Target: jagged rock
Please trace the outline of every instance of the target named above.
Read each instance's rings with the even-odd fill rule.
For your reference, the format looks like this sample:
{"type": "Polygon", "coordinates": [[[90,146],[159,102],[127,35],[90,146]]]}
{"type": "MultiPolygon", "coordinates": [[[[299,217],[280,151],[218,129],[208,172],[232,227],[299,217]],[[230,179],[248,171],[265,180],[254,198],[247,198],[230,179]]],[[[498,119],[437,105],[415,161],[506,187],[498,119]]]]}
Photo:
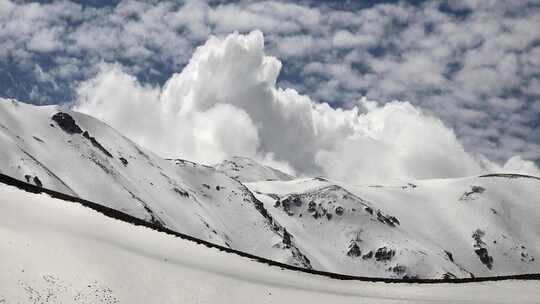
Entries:
{"type": "Polygon", "coordinates": [[[42,183],[38,177],[36,176],[34,176],[33,181],[36,186],[41,187],[42,187],[42,183]]]}
{"type": "Polygon", "coordinates": [[[344,211],[344,208],[340,206],[339,206],[335,208],[335,211],[336,215],[340,215],[339,216],[343,215],[344,211]]]}
{"type": "Polygon", "coordinates": [[[181,196],[184,197],[189,197],[189,193],[185,191],[181,190],[178,188],[174,187],[173,190],[181,196]]]}
{"type": "Polygon", "coordinates": [[[119,159],[122,163],[123,165],[127,167],[128,163],[127,159],[123,158],[125,157],[120,157],[119,159]]]}
{"type": "Polygon", "coordinates": [[[95,137],[90,136],[90,134],[86,131],[84,131],[82,135],[90,141],[93,146],[97,148],[103,153],[107,156],[112,158],[113,157],[111,153],[100,144],[95,138],[95,137]]]}
{"type": "Polygon", "coordinates": [[[373,251],[369,251],[368,253],[362,256],[362,259],[367,260],[367,259],[371,259],[373,256],[373,251]]]}
{"type": "Polygon", "coordinates": [[[32,179],[31,175],[26,174],[25,176],[24,174],[24,178],[25,178],[27,183],[30,183],[31,177],[32,179]]]}
{"type": "Polygon", "coordinates": [[[394,257],[395,253],[395,251],[386,247],[380,247],[375,253],[375,257],[376,261],[386,261],[390,260],[394,257]]]}
{"type": "Polygon", "coordinates": [[[457,275],[456,277],[453,273],[449,272],[447,272],[443,274],[442,278],[446,280],[457,279],[457,275]]]}
{"type": "Polygon", "coordinates": [[[479,229],[478,229],[474,231],[472,237],[475,242],[474,247],[480,248],[481,246],[485,245],[484,240],[483,242],[482,238],[485,234],[485,232],[479,229]]]}
{"type": "Polygon", "coordinates": [[[361,256],[361,250],[359,246],[356,241],[351,241],[349,244],[347,252],[347,255],[351,257],[357,257],[361,256]]]}
{"type": "Polygon", "coordinates": [[[488,269],[492,269],[493,263],[493,259],[490,255],[489,257],[488,250],[485,248],[480,248],[475,250],[475,253],[479,256],[480,260],[488,269]]]}
{"type": "Polygon", "coordinates": [[[75,121],[69,114],[63,112],[59,112],[55,114],[50,118],[54,121],[61,127],[61,129],[70,134],[79,134],[83,132],[81,128],[77,125],[75,121]]]}
{"type": "Polygon", "coordinates": [[[289,233],[288,233],[286,229],[284,229],[283,232],[283,240],[282,240],[284,244],[290,246],[291,244],[291,237],[289,233]]]}
{"type": "Polygon", "coordinates": [[[444,251],[448,258],[451,262],[455,262],[454,261],[452,253],[448,252],[449,251],[444,251]]]}
{"type": "Polygon", "coordinates": [[[316,210],[316,203],[314,201],[310,201],[308,205],[308,212],[315,212],[316,210]]]}
{"type": "Polygon", "coordinates": [[[328,220],[331,220],[332,218],[332,214],[328,213],[325,214],[328,220]]]}
{"type": "Polygon", "coordinates": [[[479,194],[483,193],[485,190],[486,189],[480,186],[471,186],[471,190],[469,191],[464,192],[462,196],[461,196],[459,200],[462,201],[464,201],[474,199],[471,196],[476,193],[479,194]]]}
{"type": "Polygon", "coordinates": [[[399,276],[402,276],[407,270],[406,266],[402,265],[397,265],[388,269],[393,272],[399,276]]]}
{"type": "Polygon", "coordinates": [[[373,209],[369,207],[365,207],[364,210],[371,215],[373,215],[373,209]]]}

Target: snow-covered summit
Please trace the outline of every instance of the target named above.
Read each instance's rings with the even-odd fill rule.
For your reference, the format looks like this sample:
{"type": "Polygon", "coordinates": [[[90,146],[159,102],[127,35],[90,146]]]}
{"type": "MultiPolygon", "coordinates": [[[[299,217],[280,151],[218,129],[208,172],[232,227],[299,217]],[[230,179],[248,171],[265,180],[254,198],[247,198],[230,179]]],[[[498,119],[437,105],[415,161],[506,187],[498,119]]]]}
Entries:
{"type": "Polygon", "coordinates": [[[263,165],[247,157],[235,156],[220,162],[215,168],[236,179],[242,182],[252,182],[261,181],[280,180],[285,181],[294,179],[295,177],[281,171],[268,166],[263,165]]]}
{"type": "Polygon", "coordinates": [[[151,223],[210,242],[288,264],[320,270],[356,275],[401,278],[443,278],[509,275],[540,272],[540,178],[516,175],[493,175],[455,179],[426,180],[400,184],[361,186],[350,185],[323,178],[296,178],[245,158],[231,158],[215,168],[180,159],[166,160],[139,146],[112,128],[95,118],[56,106],[39,107],[10,100],[0,99],[0,172],[35,185],[99,203],[151,223]]]}

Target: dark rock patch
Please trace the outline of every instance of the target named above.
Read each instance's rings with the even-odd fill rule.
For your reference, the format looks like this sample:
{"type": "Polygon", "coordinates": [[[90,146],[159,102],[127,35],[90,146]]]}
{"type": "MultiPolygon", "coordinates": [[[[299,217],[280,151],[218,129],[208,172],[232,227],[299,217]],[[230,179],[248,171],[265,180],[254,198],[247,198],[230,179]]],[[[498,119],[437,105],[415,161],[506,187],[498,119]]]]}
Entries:
{"type": "Polygon", "coordinates": [[[373,215],[373,209],[369,207],[365,207],[364,210],[371,215],[373,215]]]}
{"type": "Polygon", "coordinates": [[[189,193],[176,187],[174,187],[173,190],[178,194],[183,197],[189,197],[189,193]]]}
{"type": "Polygon", "coordinates": [[[387,269],[395,273],[396,275],[401,276],[407,271],[407,270],[406,266],[402,265],[397,265],[393,267],[388,268],[390,269],[387,269]]]}
{"type": "Polygon", "coordinates": [[[478,256],[480,260],[488,269],[492,269],[493,263],[493,258],[488,254],[488,250],[485,248],[478,248],[480,249],[476,249],[475,252],[478,256]]]}
{"type": "Polygon", "coordinates": [[[473,247],[475,248],[475,252],[478,256],[480,260],[488,269],[492,269],[493,263],[493,257],[489,255],[486,243],[481,239],[485,236],[485,232],[479,229],[478,229],[473,232],[472,237],[474,241],[473,247]]]}
{"type": "Polygon", "coordinates": [[[97,148],[103,153],[107,156],[111,158],[113,157],[111,153],[100,144],[95,138],[95,137],[90,136],[90,135],[87,130],[83,132],[83,137],[87,138],[91,143],[93,146],[97,148]]]}
{"type": "Polygon", "coordinates": [[[362,259],[367,260],[367,259],[371,259],[373,256],[373,251],[369,251],[369,252],[362,256],[362,259]]]}
{"type": "Polygon", "coordinates": [[[32,176],[27,174],[25,175],[24,176],[24,177],[27,183],[30,183],[32,176]]]}
{"type": "Polygon", "coordinates": [[[310,201],[308,204],[308,212],[310,212],[311,213],[316,211],[316,203],[314,201],[310,201]]]}
{"type": "Polygon", "coordinates": [[[442,278],[446,280],[455,279],[457,279],[457,276],[450,272],[447,272],[443,274],[442,278]]]}
{"type": "Polygon", "coordinates": [[[35,185],[41,188],[42,187],[42,183],[38,177],[36,176],[34,176],[33,181],[35,185]]]}
{"type": "Polygon", "coordinates": [[[63,130],[67,133],[72,134],[80,134],[83,132],[81,128],[77,125],[75,121],[69,114],[62,112],[58,112],[51,117],[51,119],[57,123],[61,128],[63,130]]]}
{"type": "Polygon", "coordinates": [[[123,157],[120,157],[119,159],[122,163],[123,165],[127,167],[128,163],[128,160],[123,157]]]}
{"type": "Polygon", "coordinates": [[[332,214],[330,213],[326,213],[326,218],[329,220],[333,219],[332,218],[332,214]]]}
{"type": "Polygon", "coordinates": [[[448,258],[451,262],[455,262],[454,261],[452,253],[448,252],[449,251],[444,251],[448,258]]]}
{"type": "Polygon", "coordinates": [[[340,206],[339,206],[335,208],[335,214],[339,216],[343,215],[344,211],[344,208],[340,206]]]}
{"type": "Polygon", "coordinates": [[[41,143],[43,143],[45,142],[41,139],[35,136],[32,136],[34,140],[35,140],[41,143]]]}
{"type": "Polygon", "coordinates": [[[351,241],[348,246],[347,253],[348,256],[353,257],[357,257],[361,256],[361,250],[357,242],[355,241],[351,241]]]}
{"type": "Polygon", "coordinates": [[[380,247],[375,253],[375,257],[376,261],[388,261],[392,259],[395,255],[395,250],[387,248],[388,247],[380,247]]]}
{"type": "Polygon", "coordinates": [[[471,197],[474,195],[472,194],[483,194],[481,193],[485,192],[485,188],[484,188],[480,186],[471,186],[471,187],[470,191],[467,191],[463,193],[459,200],[462,201],[471,200],[475,198],[471,197]]]}
{"type": "Polygon", "coordinates": [[[285,228],[283,231],[283,240],[282,240],[284,244],[290,246],[291,244],[291,236],[287,231],[285,228]]]}

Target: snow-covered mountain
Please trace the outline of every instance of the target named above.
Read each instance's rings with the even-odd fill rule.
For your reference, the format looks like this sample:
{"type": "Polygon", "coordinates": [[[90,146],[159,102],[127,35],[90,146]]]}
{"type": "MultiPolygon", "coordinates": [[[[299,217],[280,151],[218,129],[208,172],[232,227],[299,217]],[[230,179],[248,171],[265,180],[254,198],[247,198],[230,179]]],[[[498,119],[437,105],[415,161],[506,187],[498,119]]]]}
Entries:
{"type": "Polygon", "coordinates": [[[0,304],[55,303],[93,304],[138,303],[365,303],[494,303],[536,303],[540,296],[540,280],[512,280],[459,284],[392,284],[355,280],[339,280],[323,275],[316,275],[269,265],[249,258],[200,244],[185,238],[154,230],[106,215],[74,202],[54,198],[46,194],[31,193],[0,182],[0,304]]]}
{"type": "Polygon", "coordinates": [[[387,186],[375,185],[348,185],[321,178],[251,183],[247,185],[265,205],[272,216],[287,228],[301,251],[306,252],[315,269],[331,269],[336,272],[386,277],[454,278],[540,272],[540,178],[516,175],[488,175],[456,179],[425,180],[387,186]]]}
{"type": "Polygon", "coordinates": [[[53,106],[40,107],[9,100],[0,100],[0,173],[8,175],[47,188],[100,203],[139,218],[201,239],[286,263],[311,267],[302,252],[298,251],[285,229],[267,213],[263,206],[242,183],[213,168],[182,160],[166,160],[135,144],[105,124],[89,116],[53,106]]]}
{"type": "Polygon", "coordinates": [[[137,145],[97,119],[56,106],[39,107],[4,99],[0,101],[0,173],[46,188],[96,202],[160,226],[210,242],[287,264],[339,273],[376,277],[413,278],[455,278],[540,273],[540,178],[512,175],[501,175],[406,182],[393,185],[349,185],[323,178],[296,178],[248,159],[236,157],[225,161],[213,168],[184,160],[166,160],[137,145]]]}
{"type": "Polygon", "coordinates": [[[294,179],[295,177],[274,168],[262,165],[246,157],[235,156],[228,159],[224,160],[219,164],[215,166],[215,168],[236,179],[243,183],[245,182],[268,181],[275,180],[286,181],[294,179]]]}

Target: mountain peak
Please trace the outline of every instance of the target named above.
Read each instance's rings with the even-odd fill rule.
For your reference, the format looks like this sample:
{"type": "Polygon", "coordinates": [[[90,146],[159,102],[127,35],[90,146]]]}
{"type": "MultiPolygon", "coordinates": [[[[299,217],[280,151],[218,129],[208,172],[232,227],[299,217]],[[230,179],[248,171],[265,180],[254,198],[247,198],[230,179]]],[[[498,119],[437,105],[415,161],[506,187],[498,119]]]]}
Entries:
{"type": "Polygon", "coordinates": [[[273,180],[286,181],[294,179],[295,177],[279,170],[262,164],[250,158],[242,156],[232,156],[215,166],[216,169],[221,171],[231,177],[243,182],[271,181],[273,180]]]}

